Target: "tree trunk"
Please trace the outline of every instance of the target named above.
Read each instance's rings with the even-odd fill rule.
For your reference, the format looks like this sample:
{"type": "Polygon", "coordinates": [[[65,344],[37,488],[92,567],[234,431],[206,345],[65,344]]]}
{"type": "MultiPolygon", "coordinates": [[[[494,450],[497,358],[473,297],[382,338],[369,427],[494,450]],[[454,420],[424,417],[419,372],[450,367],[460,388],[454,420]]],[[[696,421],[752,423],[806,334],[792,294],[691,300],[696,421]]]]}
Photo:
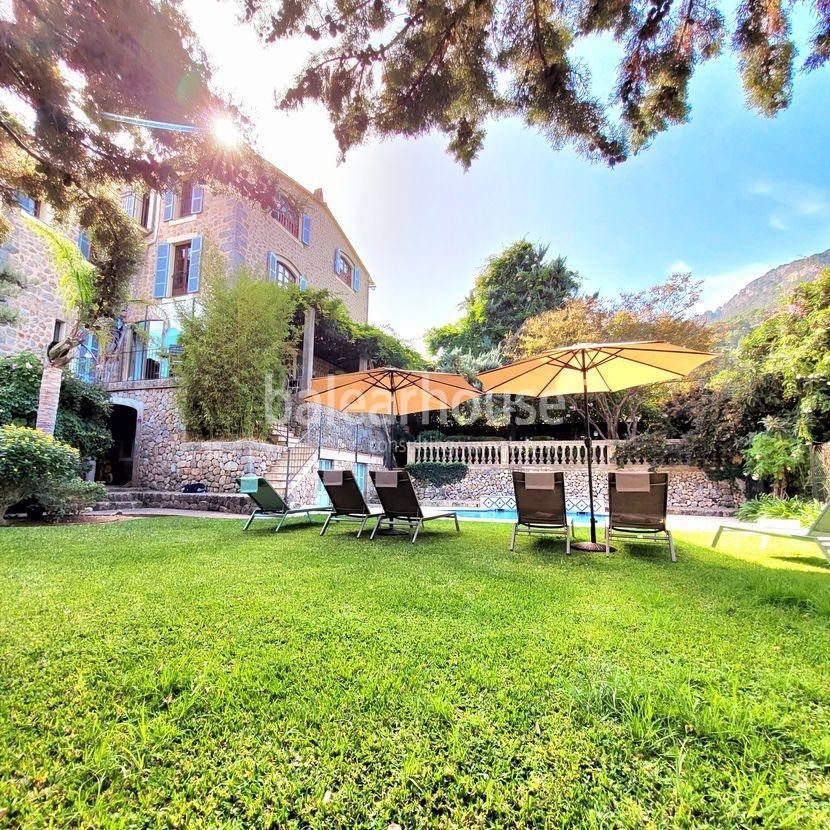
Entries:
{"type": "Polygon", "coordinates": [[[46,365],[43,370],[39,396],[36,424],[36,428],[50,434],[54,434],[60,392],[62,380],[62,368],[50,365],[46,365]]]}

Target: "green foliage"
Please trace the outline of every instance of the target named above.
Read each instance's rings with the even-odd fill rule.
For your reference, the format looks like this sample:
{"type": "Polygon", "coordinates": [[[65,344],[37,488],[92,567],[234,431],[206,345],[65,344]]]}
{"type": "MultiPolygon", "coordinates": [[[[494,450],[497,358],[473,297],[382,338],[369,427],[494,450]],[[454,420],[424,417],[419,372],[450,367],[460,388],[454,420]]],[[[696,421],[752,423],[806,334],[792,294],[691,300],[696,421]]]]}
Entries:
{"type": "Polygon", "coordinates": [[[422,430],[417,437],[417,441],[422,442],[431,442],[458,441],[467,442],[484,441],[505,440],[497,436],[489,435],[455,434],[448,435],[438,430],[422,430]]]}
{"type": "Polygon", "coordinates": [[[13,269],[8,265],[6,252],[3,247],[12,232],[12,225],[0,209],[0,326],[10,324],[16,321],[18,317],[17,311],[7,303],[26,283],[24,276],[13,269]]]}
{"type": "Polygon", "coordinates": [[[281,413],[282,400],[279,396],[283,389],[296,334],[293,323],[296,307],[296,294],[243,268],[236,270],[230,280],[223,260],[207,250],[203,262],[203,284],[197,308],[179,307],[182,354],[176,371],[181,381],[177,400],[188,433],[199,438],[265,438],[270,434],[272,423],[281,413]]]}
{"type": "Polygon", "coordinates": [[[808,459],[807,448],[803,441],[785,432],[769,430],[755,435],[746,452],[746,472],[755,479],[772,481],[774,495],[782,499],[785,495],[788,482],[793,479],[799,480],[804,476],[808,459]]]}
{"type": "Polygon", "coordinates": [[[428,483],[438,487],[462,481],[468,472],[468,465],[459,462],[447,463],[423,462],[407,464],[405,468],[414,479],[428,483]]]}
{"type": "Polygon", "coordinates": [[[565,559],[561,541],[526,539],[508,556],[510,527],[505,523],[463,522],[457,535],[449,522],[428,523],[419,547],[394,538],[365,539],[331,529],[320,545],[319,526],[274,535],[267,524],[242,536],[238,522],[165,517],[96,525],[4,529],[0,535],[0,565],[4,717],[0,718],[0,783],[8,828],[79,827],[179,827],[378,828],[540,830],[771,828],[826,829],[830,812],[824,786],[830,754],[827,668],[830,586],[812,545],[781,539],[763,549],[751,534],[736,534],[713,553],[700,533],[675,531],[680,565],[670,566],[663,548],[623,540],[615,556],[565,559]],[[278,776],[280,784],[266,789],[252,778],[252,769],[278,776]]]}
{"type": "MultiPolygon", "coordinates": [[[[111,407],[109,393],[99,384],[85,382],[64,368],[55,431],[56,438],[76,448],[82,459],[101,456],[108,450],[112,442],[109,421],[111,407]]],[[[11,423],[33,427],[36,421],[39,389],[43,370],[42,364],[33,353],[25,352],[0,359],[0,424],[11,423]]]]}
{"type": "Polygon", "coordinates": [[[806,441],[821,443],[830,440],[830,269],[825,269],[816,280],[798,285],[783,306],[741,341],[732,376],[744,379],[759,372],[779,377],[784,403],[796,416],[796,434],[806,441]]]}
{"type": "Polygon", "coordinates": [[[374,326],[354,322],[342,300],[324,289],[311,289],[301,292],[295,287],[291,287],[299,307],[313,307],[318,314],[315,335],[315,352],[335,356],[341,360],[350,355],[356,365],[362,355],[366,357],[376,366],[411,369],[422,369],[426,366],[420,354],[400,341],[394,333],[374,326]]]}
{"type": "Polygon", "coordinates": [[[37,500],[44,511],[44,517],[47,521],[60,522],[76,517],[99,502],[104,500],[107,494],[106,487],[101,483],[86,481],[77,478],[65,481],[57,481],[37,491],[36,496],[37,500]]]}
{"type": "Polygon", "coordinates": [[[669,440],[664,433],[656,432],[650,432],[639,435],[635,438],[624,441],[617,445],[615,452],[615,460],[619,465],[647,463],[653,468],[679,465],[688,463],[688,447],[683,441],[675,440],[669,440]]]}
{"type": "Polygon", "coordinates": [[[574,294],[579,284],[578,274],[568,268],[564,257],[547,260],[548,246],[535,246],[523,240],[508,247],[499,254],[490,258],[485,268],[478,276],[470,293],[462,305],[463,316],[459,321],[427,331],[425,341],[431,353],[438,354],[443,351],[455,351],[477,355],[498,349],[509,334],[516,332],[529,317],[560,306],[574,294]]]}
{"type": "MultiPolygon", "coordinates": [[[[416,136],[435,129],[447,138],[449,152],[467,168],[483,145],[485,121],[495,116],[514,116],[542,132],[556,149],[566,146],[613,166],[642,149],[669,127],[689,120],[689,88],[695,69],[720,54],[725,42],[736,53],[747,101],[766,115],[773,115],[790,103],[795,45],[790,32],[790,5],[742,0],[736,12],[732,4],[657,3],[642,5],[603,0],[587,4],[541,4],[527,0],[509,0],[504,3],[447,5],[437,0],[423,0],[402,14],[400,3],[388,0],[345,7],[337,2],[283,4],[276,15],[271,3],[244,0],[244,12],[266,42],[303,35],[326,45],[312,54],[279,105],[290,110],[312,100],[327,107],[342,154],[370,136],[416,136]],[[593,38],[611,37],[620,48],[615,87],[608,101],[597,96],[583,57],[593,38]],[[731,38],[725,21],[735,17],[731,38]]],[[[807,4],[818,20],[811,43],[804,44],[806,70],[818,68],[830,58],[830,13],[824,0],[812,0],[807,4]]]]}
{"type": "Polygon", "coordinates": [[[12,505],[39,492],[43,487],[75,478],[79,459],[75,449],[38,430],[12,424],[0,426],[0,524],[7,509],[12,505]]]}
{"type": "Polygon", "coordinates": [[[736,512],[736,518],[742,521],[757,521],[762,518],[785,519],[798,519],[803,526],[808,527],[814,523],[823,507],[820,501],[798,497],[780,498],[772,494],[762,494],[761,496],[743,503],[736,512]]]}

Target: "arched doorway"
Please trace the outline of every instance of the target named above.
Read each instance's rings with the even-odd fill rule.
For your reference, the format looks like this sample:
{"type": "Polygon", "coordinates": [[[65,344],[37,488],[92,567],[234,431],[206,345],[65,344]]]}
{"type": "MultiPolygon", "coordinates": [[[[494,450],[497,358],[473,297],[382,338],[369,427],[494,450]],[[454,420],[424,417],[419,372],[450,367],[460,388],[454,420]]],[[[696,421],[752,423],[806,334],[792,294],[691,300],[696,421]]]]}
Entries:
{"type": "Polygon", "coordinates": [[[117,486],[128,486],[132,485],[137,431],[139,422],[137,407],[126,402],[117,402],[114,398],[110,420],[110,428],[113,438],[113,443],[105,456],[97,460],[96,469],[96,479],[106,484],[117,486]]]}

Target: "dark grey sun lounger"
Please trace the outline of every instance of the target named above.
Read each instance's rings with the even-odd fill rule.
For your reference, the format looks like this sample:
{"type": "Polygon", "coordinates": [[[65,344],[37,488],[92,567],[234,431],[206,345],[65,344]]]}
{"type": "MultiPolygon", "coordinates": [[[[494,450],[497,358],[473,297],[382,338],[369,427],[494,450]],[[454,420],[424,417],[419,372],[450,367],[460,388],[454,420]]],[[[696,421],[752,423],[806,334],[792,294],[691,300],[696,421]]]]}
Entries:
{"type": "Polygon", "coordinates": [[[562,472],[513,471],[513,481],[517,510],[517,521],[513,529],[510,550],[515,551],[517,533],[555,535],[564,536],[566,548],[566,554],[570,554],[570,544],[573,528],[567,517],[564,481],[564,476],[562,472]]]}
{"type": "Polygon", "coordinates": [[[666,527],[668,484],[669,478],[668,473],[658,473],[636,472],[624,473],[608,473],[608,494],[609,514],[606,526],[606,552],[609,556],[612,536],[632,536],[656,539],[660,536],[667,541],[672,562],[676,562],[676,555],[672,535],[666,527]],[[643,484],[641,489],[638,480],[643,484]]]}
{"type": "Polygon", "coordinates": [[[379,513],[372,513],[365,500],[352,471],[348,470],[318,470],[318,475],[332,504],[331,512],[324,522],[320,535],[324,535],[330,523],[335,522],[348,522],[360,524],[357,534],[359,538],[368,520],[373,516],[379,516],[379,513]]]}
{"type": "Polygon", "coordinates": [[[244,526],[243,531],[247,531],[255,518],[276,518],[280,520],[274,532],[280,530],[286,518],[290,516],[305,515],[308,520],[313,513],[329,513],[331,508],[314,505],[291,508],[265,478],[245,475],[240,479],[240,492],[247,494],[255,505],[253,510],[244,526]]]}
{"type": "Polygon", "coordinates": [[[409,532],[413,532],[412,543],[416,542],[419,533],[425,522],[442,518],[454,519],[456,530],[460,531],[457,515],[453,510],[436,514],[425,515],[422,510],[409,475],[405,470],[396,471],[370,471],[370,475],[378,495],[383,511],[372,533],[372,540],[384,522],[387,528],[392,529],[405,524],[409,532]]]}

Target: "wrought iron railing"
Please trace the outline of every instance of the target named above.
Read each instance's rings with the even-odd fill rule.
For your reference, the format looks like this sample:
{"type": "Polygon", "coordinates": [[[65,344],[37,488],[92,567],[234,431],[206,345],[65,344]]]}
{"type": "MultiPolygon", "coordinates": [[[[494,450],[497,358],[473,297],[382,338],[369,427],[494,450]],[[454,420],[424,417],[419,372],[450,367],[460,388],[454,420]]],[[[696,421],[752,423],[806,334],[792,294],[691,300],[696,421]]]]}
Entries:
{"type": "Polygon", "coordinates": [[[76,375],[90,382],[95,381],[106,384],[127,381],[164,380],[174,376],[177,362],[181,355],[181,349],[175,346],[167,348],[147,346],[121,351],[112,356],[96,357],[90,355],[77,357],[72,364],[72,368],[76,375]]]}

